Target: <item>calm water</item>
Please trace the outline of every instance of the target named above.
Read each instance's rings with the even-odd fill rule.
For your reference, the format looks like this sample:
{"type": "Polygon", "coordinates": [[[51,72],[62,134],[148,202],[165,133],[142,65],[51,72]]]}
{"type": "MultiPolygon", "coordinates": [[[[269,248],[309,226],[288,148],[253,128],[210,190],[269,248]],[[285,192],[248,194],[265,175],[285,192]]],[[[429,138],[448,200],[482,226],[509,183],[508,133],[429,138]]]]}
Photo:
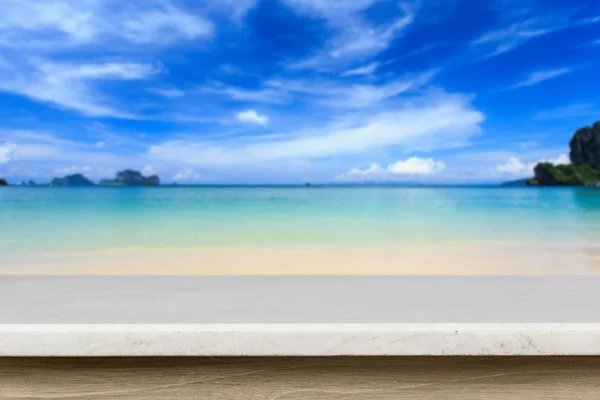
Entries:
{"type": "Polygon", "coordinates": [[[15,187],[0,189],[0,252],[75,251],[152,248],[189,248],[207,246],[249,245],[253,246],[310,245],[353,246],[377,244],[409,244],[413,242],[482,241],[596,242],[600,237],[600,190],[579,188],[421,187],[417,188],[397,187],[169,187],[147,188],[28,188],[15,187]]]}

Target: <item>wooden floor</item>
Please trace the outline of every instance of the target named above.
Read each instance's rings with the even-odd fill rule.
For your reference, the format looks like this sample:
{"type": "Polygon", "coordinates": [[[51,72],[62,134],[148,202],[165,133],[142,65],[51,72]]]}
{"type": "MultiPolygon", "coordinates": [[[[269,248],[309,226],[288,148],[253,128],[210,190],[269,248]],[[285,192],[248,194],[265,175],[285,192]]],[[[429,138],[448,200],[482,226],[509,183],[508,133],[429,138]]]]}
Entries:
{"type": "Polygon", "coordinates": [[[130,358],[66,359],[6,358],[0,359],[0,399],[261,399],[281,400],[294,399],[461,399],[600,399],[600,357],[536,357],[485,358],[477,357],[392,357],[386,358],[356,357],[336,358],[130,358]]]}

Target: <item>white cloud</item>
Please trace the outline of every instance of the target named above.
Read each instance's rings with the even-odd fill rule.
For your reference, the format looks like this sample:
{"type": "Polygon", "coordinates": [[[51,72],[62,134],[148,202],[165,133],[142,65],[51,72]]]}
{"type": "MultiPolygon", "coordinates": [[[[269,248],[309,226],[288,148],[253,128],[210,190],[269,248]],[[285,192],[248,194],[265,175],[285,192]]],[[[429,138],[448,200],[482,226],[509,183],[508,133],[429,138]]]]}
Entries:
{"type": "Polygon", "coordinates": [[[374,73],[377,69],[379,65],[380,64],[375,62],[364,66],[349,70],[342,74],[343,77],[351,76],[364,75],[370,75],[374,73]]]}
{"type": "Polygon", "coordinates": [[[535,85],[543,82],[572,72],[574,70],[571,68],[560,68],[556,69],[532,72],[527,78],[511,87],[511,89],[514,89],[522,87],[527,87],[535,85]]]}
{"type": "Polygon", "coordinates": [[[541,159],[532,163],[527,163],[523,162],[518,158],[514,156],[509,157],[505,163],[496,166],[494,170],[497,173],[506,175],[523,176],[529,176],[533,175],[533,170],[536,165],[541,162],[548,162],[557,165],[565,165],[570,164],[570,159],[566,154],[562,154],[553,159],[541,159]]]}
{"type": "Polygon", "coordinates": [[[570,164],[570,160],[569,156],[565,154],[562,154],[557,157],[557,158],[549,160],[546,161],[556,165],[566,165],[570,164]]]}
{"type": "Polygon", "coordinates": [[[293,69],[316,68],[326,67],[336,63],[370,56],[386,49],[395,38],[404,30],[413,23],[416,12],[416,5],[406,3],[399,3],[396,15],[385,23],[374,24],[364,17],[364,11],[374,4],[377,0],[344,0],[338,1],[333,4],[327,0],[285,0],[286,4],[302,15],[325,20],[332,32],[332,36],[323,49],[308,59],[290,64],[289,67],[293,69]]]}
{"type": "Polygon", "coordinates": [[[198,181],[202,178],[200,174],[195,172],[193,169],[182,169],[172,176],[172,180],[174,181],[181,182],[189,182],[198,181]]]}
{"type": "MultiPolygon", "coordinates": [[[[88,165],[94,168],[101,166],[105,168],[120,168],[130,166],[131,156],[121,155],[112,151],[107,151],[97,145],[97,143],[81,142],[65,139],[47,132],[18,130],[0,130],[0,137],[6,138],[12,145],[11,161],[20,166],[39,166],[41,175],[49,173],[55,169],[74,166],[81,169],[88,165]]],[[[128,146],[136,147],[136,143],[128,142],[128,146]]],[[[138,162],[143,162],[144,156],[137,158],[138,162]]]]}
{"type": "Polygon", "coordinates": [[[150,64],[126,63],[77,64],[70,64],[44,63],[42,62],[37,69],[46,76],[47,80],[55,82],[60,81],[66,81],[83,79],[108,80],[112,79],[121,80],[135,80],[144,79],[159,71],[150,64]]]}
{"type": "Polygon", "coordinates": [[[157,175],[157,173],[153,166],[147,165],[149,166],[145,166],[142,171],[143,175],[147,176],[156,175],[157,175]]]}
{"type": "Polygon", "coordinates": [[[0,164],[6,163],[10,161],[12,156],[14,152],[17,147],[17,145],[10,143],[3,143],[5,144],[0,144],[0,164]]]}
{"type": "Polygon", "coordinates": [[[397,162],[388,166],[387,168],[391,173],[399,175],[429,175],[441,172],[447,167],[443,162],[432,159],[425,159],[417,157],[412,157],[405,160],[397,162]]]}
{"type": "Polygon", "coordinates": [[[346,180],[350,181],[354,180],[367,179],[367,178],[371,179],[383,176],[386,174],[386,170],[380,167],[380,165],[376,163],[372,163],[369,167],[361,170],[360,168],[354,168],[336,178],[338,180],[346,180]]]}
{"type": "Polygon", "coordinates": [[[77,46],[98,43],[108,39],[120,39],[129,43],[150,45],[165,44],[179,40],[187,40],[211,36],[214,26],[205,18],[178,8],[170,0],[152,0],[125,4],[117,0],[3,0],[2,5],[2,18],[0,22],[0,44],[6,46],[23,47],[47,47],[49,51],[55,51],[52,47],[77,46]]]}
{"type": "Polygon", "coordinates": [[[103,80],[137,80],[144,79],[156,73],[157,69],[148,64],[124,63],[76,64],[47,62],[40,60],[34,60],[22,70],[14,72],[0,69],[0,90],[22,95],[38,101],[47,102],[91,116],[106,116],[120,118],[135,118],[135,116],[113,106],[110,100],[99,93],[95,85],[96,81],[103,80]]]}
{"type": "Polygon", "coordinates": [[[346,181],[377,180],[392,179],[397,175],[420,176],[437,174],[443,172],[446,167],[445,163],[432,159],[425,159],[417,157],[411,157],[405,160],[401,160],[389,165],[385,169],[375,162],[365,169],[354,168],[336,178],[338,180],[346,181]]]}
{"type": "Polygon", "coordinates": [[[471,108],[466,99],[460,96],[441,95],[427,97],[420,103],[415,100],[402,106],[397,106],[396,111],[380,113],[357,125],[342,128],[338,125],[306,132],[281,132],[277,138],[269,140],[254,138],[227,142],[193,141],[170,141],[152,146],[150,150],[150,157],[157,159],[179,161],[198,166],[226,166],[262,162],[266,160],[297,159],[311,159],[363,153],[391,146],[406,151],[423,151],[461,146],[471,137],[480,132],[479,124],[485,119],[483,114],[471,108]]]}
{"type": "Polygon", "coordinates": [[[517,158],[512,156],[503,164],[498,165],[494,168],[498,173],[512,175],[522,175],[529,174],[533,171],[531,165],[526,164],[522,162],[517,158]]]}
{"type": "Polygon", "coordinates": [[[249,123],[253,123],[261,125],[266,125],[269,120],[268,116],[259,114],[254,110],[246,110],[248,111],[241,112],[236,115],[236,117],[239,121],[249,123]]]}

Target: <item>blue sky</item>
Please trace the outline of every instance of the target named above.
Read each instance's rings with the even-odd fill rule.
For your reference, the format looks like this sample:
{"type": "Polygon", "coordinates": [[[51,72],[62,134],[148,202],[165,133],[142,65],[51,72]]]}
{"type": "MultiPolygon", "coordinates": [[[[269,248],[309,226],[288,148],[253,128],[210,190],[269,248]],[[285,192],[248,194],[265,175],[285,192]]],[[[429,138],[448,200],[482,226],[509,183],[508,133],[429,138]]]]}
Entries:
{"type": "Polygon", "coordinates": [[[405,181],[462,183],[501,181],[528,176],[536,161],[566,162],[569,140],[575,129],[600,119],[600,3],[596,0],[433,0],[398,1],[376,0],[128,0],[0,0],[0,175],[12,182],[31,179],[42,183],[56,176],[80,172],[94,179],[112,176],[118,170],[128,167],[159,174],[164,182],[211,183],[267,183],[405,181]]]}

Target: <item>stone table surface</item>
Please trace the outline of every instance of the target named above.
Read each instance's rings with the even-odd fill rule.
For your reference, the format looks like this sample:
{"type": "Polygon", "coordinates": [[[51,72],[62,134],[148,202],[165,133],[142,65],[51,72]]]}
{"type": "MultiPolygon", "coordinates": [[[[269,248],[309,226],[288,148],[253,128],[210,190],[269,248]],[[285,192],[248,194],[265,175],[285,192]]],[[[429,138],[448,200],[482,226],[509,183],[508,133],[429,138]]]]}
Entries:
{"type": "Polygon", "coordinates": [[[386,276],[342,277],[330,276],[150,277],[1,276],[0,281],[0,355],[9,356],[208,356],[314,355],[598,355],[600,350],[600,277],[588,276],[450,277],[386,276]]]}

